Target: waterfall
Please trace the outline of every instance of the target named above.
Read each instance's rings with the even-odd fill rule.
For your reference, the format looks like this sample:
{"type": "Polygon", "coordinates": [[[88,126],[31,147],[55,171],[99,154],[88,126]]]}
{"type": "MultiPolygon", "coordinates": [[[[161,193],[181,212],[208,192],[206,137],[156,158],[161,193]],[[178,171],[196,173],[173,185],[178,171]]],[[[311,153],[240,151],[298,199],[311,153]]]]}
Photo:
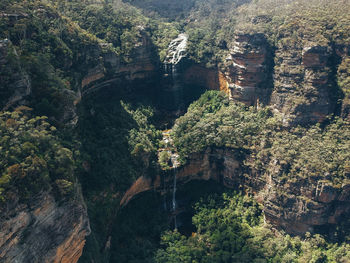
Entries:
{"type": "Polygon", "coordinates": [[[163,200],[163,205],[164,211],[167,211],[167,205],[166,190],[166,184],[165,186],[166,182],[165,175],[164,173],[163,180],[163,191],[164,195],[163,200]]]}
{"type": "Polygon", "coordinates": [[[180,34],[176,39],[172,40],[168,47],[167,53],[166,57],[164,61],[164,67],[166,75],[169,79],[171,84],[170,88],[171,92],[172,109],[177,112],[176,114],[178,115],[183,103],[183,93],[184,83],[181,72],[182,74],[183,63],[181,63],[182,59],[186,57],[186,52],[188,40],[188,36],[185,34],[180,34]]]}
{"type": "Polygon", "coordinates": [[[177,229],[176,212],[176,182],[177,184],[176,171],[177,165],[176,160],[172,158],[173,168],[174,179],[173,184],[173,188],[172,205],[172,210],[174,213],[174,229],[177,229]]]}
{"type": "Polygon", "coordinates": [[[167,55],[165,60],[165,64],[172,65],[176,65],[187,55],[186,53],[188,38],[187,34],[181,33],[183,34],[179,34],[177,38],[171,41],[171,42],[168,47],[167,55]]]}
{"type": "Polygon", "coordinates": [[[172,209],[174,213],[174,229],[177,229],[176,214],[175,215],[176,209],[176,171],[174,168],[174,177],[173,190],[172,205],[172,209]]]}

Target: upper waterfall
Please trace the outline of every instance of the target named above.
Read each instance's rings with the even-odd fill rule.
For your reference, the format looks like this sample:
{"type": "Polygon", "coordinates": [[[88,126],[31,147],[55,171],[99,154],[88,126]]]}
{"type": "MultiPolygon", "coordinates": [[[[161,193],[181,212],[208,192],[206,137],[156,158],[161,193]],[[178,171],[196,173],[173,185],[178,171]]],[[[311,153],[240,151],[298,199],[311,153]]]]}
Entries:
{"type": "Polygon", "coordinates": [[[166,64],[170,64],[174,65],[178,64],[181,60],[182,58],[186,57],[187,46],[188,42],[188,35],[184,33],[180,33],[177,38],[171,41],[171,43],[170,43],[167,51],[167,55],[164,62],[166,64]]]}

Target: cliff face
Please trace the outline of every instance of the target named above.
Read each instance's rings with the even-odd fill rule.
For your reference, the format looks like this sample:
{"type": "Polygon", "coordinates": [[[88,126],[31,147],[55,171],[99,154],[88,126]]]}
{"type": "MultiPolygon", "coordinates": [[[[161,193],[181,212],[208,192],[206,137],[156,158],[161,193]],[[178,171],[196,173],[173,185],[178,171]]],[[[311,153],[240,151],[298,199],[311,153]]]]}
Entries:
{"type": "MultiPolygon", "coordinates": [[[[334,51],[331,43],[321,44],[306,41],[304,44],[296,43],[288,39],[280,39],[275,47],[270,47],[264,35],[259,33],[247,34],[241,32],[236,35],[225,64],[221,69],[225,77],[226,85],[229,89],[228,93],[232,99],[250,105],[257,105],[261,104],[270,105],[273,110],[282,114],[286,126],[305,125],[321,122],[336,112],[340,91],[334,80],[337,66],[337,57],[341,56],[344,65],[346,51],[342,50],[341,55],[334,51]]],[[[349,74],[344,66],[342,75],[338,71],[338,78],[349,74]]],[[[345,98],[343,105],[343,112],[347,112],[348,104],[345,98]]]]}
{"type": "Polygon", "coordinates": [[[17,104],[23,103],[23,101],[27,96],[31,94],[31,85],[28,74],[22,69],[19,60],[16,50],[8,39],[0,40],[0,105],[0,110],[7,110],[11,107],[17,104]]]}
{"type": "MultiPolygon", "coordinates": [[[[187,164],[175,171],[178,184],[181,185],[193,180],[208,180],[212,179],[221,183],[228,187],[233,187],[238,186],[241,179],[237,175],[242,173],[242,168],[240,162],[237,160],[235,152],[225,149],[209,149],[203,154],[194,154],[187,164]]],[[[164,192],[164,189],[172,189],[173,179],[173,171],[169,173],[165,172],[153,179],[145,176],[139,178],[126,192],[119,205],[124,206],[138,194],[146,191],[153,190],[164,192]]]]}
{"type": "Polygon", "coordinates": [[[340,186],[336,187],[327,181],[311,179],[299,180],[295,182],[286,184],[281,182],[278,177],[270,176],[269,182],[261,193],[264,199],[263,203],[266,219],[274,225],[286,230],[288,233],[299,234],[303,234],[307,232],[313,232],[315,227],[324,226],[329,224],[337,225],[342,219],[342,217],[350,212],[350,183],[344,183],[340,186]]]}
{"type": "MultiPolygon", "coordinates": [[[[336,187],[327,181],[320,178],[306,179],[301,179],[291,183],[285,183],[280,178],[277,164],[274,166],[277,173],[269,175],[262,175],[256,172],[250,170],[242,164],[242,160],[234,150],[226,149],[209,149],[201,154],[194,154],[185,166],[176,171],[177,181],[179,185],[184,184],[192,180],[214,180],[229,188],[239,189],[251,194],[263,205],[266,219],[276,227],[283,229],[288,233],[293,234],[303,234],[307,232],[313,232],[315,227],[324,226],[330,224],[336,225],[342,218],[346,214],[350,212],[350,185],[348,182],[336,187]]],[[[121,202],[121,206],[126,205],[133,197],[142,192],[152,190],[156,190],[162,192],[166,189],[172,190],[173,177],[170,175],[159,176],[153,180],[146,177],[140,177],[126,193],[121,202]]]]}
{"type": "Polygon", "coordinates": [[[230,51],[230,55],[227,57],[224,72],[227,80],[231,98],[249,105],[254,105],[260,102],[266,102],[269,91],[269,85],[268,81],[269,71],[269,59],[272,60],[268,53],[268,44],[263,34],[254,34],[250,35],[248,34],[240,33],[235,36],[235,41],[230,51]]]}
{"type": "Polygon", "coordinates": [[[207,88],[208,89],[215,90],[219,90],[223,91],[228,94],[230,92],[228,83],[225,76],[224,75],[221,71],[215,68],[216,69],[209,69],[203,66],[195,64],[192,64],[185,70],[184,75],[184,80],[185,84],[191,85],[195,85],[207,88]]]}
{"type": "Polygon", "coordinates": [[[100,58],[99,63],[93,67],[90,68],[87,73],[82,79],[81,86],[81,95],[83,96],[96,91],[101,88],[117,86],[135,81],[139,81],[143,83],[150,81],[159,73],[159,59],[155,51],[155,48],[145,29],[140,27],[139,32],[140,37],[135,45],[132,53],[129,58],[130,62],[124,63],[118,55],[112,51],[103,51],[109,45],[103,44],[96,48],[95,53],[96,51],[95,57],[100,58]]]}
{"type": "Polygon", "coordinates": [[[86,209],[81,196],[74,201],[69,201],[59,202],[50,194],[46,192],[37,197],[26,204],[15,203],[9,204],[7,208],[1,214],[0,224],[1,228],[0,235],[0,254],[1,262],[48,262],[73,263],[77,262],[82,253],[85,242],[85,238],[90,232],[89,223],[86,209]]]}
{"type": "Polygon", "coordinates": [[[282,41],[278,44],[275,56],[275,60],[274,87],[271,98],[270,104],[275,111],[282,113],[286,125],[311,124],[323,121],[328,116],[334,113],[336,104],[333,94],[336,93],[335,87],[330,86],[330,77],[332,72],[329,66],[329,61],[331,54],[330,47],[313,44],[305,45],[302,49],[296,44],[292,47],[287,43],[282,41]]]}

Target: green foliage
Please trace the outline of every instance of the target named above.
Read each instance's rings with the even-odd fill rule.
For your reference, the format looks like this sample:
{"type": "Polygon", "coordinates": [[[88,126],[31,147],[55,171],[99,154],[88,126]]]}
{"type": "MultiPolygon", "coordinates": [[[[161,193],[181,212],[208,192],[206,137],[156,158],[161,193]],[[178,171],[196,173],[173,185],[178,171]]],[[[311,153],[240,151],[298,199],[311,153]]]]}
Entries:
{"type": "Polygon", "coordinates": [[[208,91],[201,98],[190,106],[187,113],[176,121],[173,130],[175,144],[183,161],[192,153],[202,151],[210,147],[225,147],[249,150],[250,155],[245,164],[262,174],[272,174],[288,181],[294,178],[312,178],[329,181],[333,186],[338,186],[348,179],[350,162],[350,155],[348,151],[350,147],[350,126],[348,122],[340,119],[335,120],[323,129],[316,125],[308,129],[299,127],[288,130],[282,129],[281,121],[276,117],[271,118],[268,109],[261,109],[257,110],[228,101],[225,95],[214,91],[208,91]]]}
{"type": "Polygon", "coordinates": [[[276,175],[287,178],[289,180],[296,177],[303,178],[314,178],[319,180],[323,179],[331,182],[336,186],[342,185],[348,178],[349,173],[350,155],[348,150],[350,146],[350,127],[349,123],[340,119],[335,121],[322,130],[319,126],[314,126],[309,129],[298,127],[290,131],[268,132],[262,136],[260,142],[255,150],[256,154],[256,159],[249,163],[252,167],[266,173],[276,175]]]}
{"type": "Polygon", "coordinates": [[[343,62],[339,65],[338,70],[338,79],[337,79],[339,87],[341,88],[345,95],[349,96],[350,94],[350,57],[346,57],[346,58],[341,61],[343,62]]]}
{"type": "Polygon", "coordinates": [[[64,146],[62,142],[56,134],[56,129],[47,122],[47,117],[31,117],[30,108],[22,107],[12,112],[0,112],[0,175],[0,189],[1,191],[0,200],[5,201],[17,195],[24,200],[32,197],[42,191],[49,191],[53,188],[56,193],[65,196],[72,194],[73,190],[75,163],[75,157],[72,151],[64,146]]]}
{"type": "Polygon", "coordinates": [[[157,157],[157,153],[158,143],[161,138],[161,132],[151,125],[149,120],[153,115],[153,110],[149,107],[142,106],[134,107],[121,101],[115,101],[116,97],[112,96],[107,101],[101,93],[101,97],[86,99],[83,104],[81,110],[81,117],[79,121],[79,132],[83,145],[82,151],[85,155],[86,162],[91,163],[91,170],[81,178],[84,185],[89,189],[99,189],[104,186],[112,184],[117,186],[118,190],[126,190],[139,176],[154,173],[157,157]]]}
{"type": "MultiPolygon", "coordinates": [[[[18,18],[1,16],[0,19],[0,39],[8,38],[13,45],[11,49],[15,55],[16,63],[12,63],[11,60],[6,60],[11,64],[6,66],[5,74],[9,76],[16,76],[16,74],[28,74],[32,89],[32,95],[29,99],[35,112],[40,115],[46,115],[57,120],[62,117],[62,113],[69,100],[72,100],[65,95],[65,90],[76,88],[81,76],[87,73],[88,68],[92,67],[97,64],[98,60],[91,55],[91,48],[97,46],[97,38],[82,29],[66,17],[61,16],[54,7],[42,1],[13,1],[2,10],[6,14],[13,14],[18,15],[18,18]],[[11,65],[16,67],[15,69],[11,69],[11,65]]],[[[4,84],[4,89],[11,90],[10,82],[4,84]]]]}
{"type": "Polygon", "coordinates": [[[122,210],[120,212],[114,226],[112,244],[111,250],[112,250],[110,262],[118,262],[122,263],[133,262],[147,262],[151,263],[154,262],[153,255],[159,246],[160,238],[161,233],[168,228],[168,222],[166,213],[161,209],[158,208],[162,206],[162,199],[157,193],[144,193],[122,210]]]}
{"type": "Polygon", "coordinates": [[[169,155],[168,151],[162,151],[161,153],[160,151],[159,158],[159,162],[162,168],[164,169],[169,168],[170,154],[169,155]]]}
{"type": "Polygon", "coordinates": [[[228,100],[225,94],[215,91],[207,91],[199,100],[195,102],[189,107],[188,111],[184,116],[177,119],[173,129],[173,133],[175,145],[179,152],[183,163],[190,153],[203,151],[210,146],[249,149],[256,139],[258,134],[268,127],[269,110],[265,109],[256,110],[252,108],[247,107],[242,104],[238,104],[228,100]]]}
{"type": "Polygon", "coordinates": [[[299,238],[272,231],[267,225],[264,225],[262,211],[258,204],[250,198],[235,194],[224,194],[221,196],[214,196],[205,201],[200,202],[196,206],[196,212],[193,218],[193,222],[197,229],[196,233],[193,233],[191,237],[185,237],[175,230],[166,232],[162,235],[162,248],[158,250],[155,257],[155,261],[159,263],[164,262],[184,262],[188,263],[199,262],[238,262],[242,263],[247,262],[340,262],[346,262],[346,259],[350,256],[349,251],[350,246],[347,244],[333,244],[327,243],[323,237],[319,235],[312,236],[308,234],[304,239],[299,238]]]}

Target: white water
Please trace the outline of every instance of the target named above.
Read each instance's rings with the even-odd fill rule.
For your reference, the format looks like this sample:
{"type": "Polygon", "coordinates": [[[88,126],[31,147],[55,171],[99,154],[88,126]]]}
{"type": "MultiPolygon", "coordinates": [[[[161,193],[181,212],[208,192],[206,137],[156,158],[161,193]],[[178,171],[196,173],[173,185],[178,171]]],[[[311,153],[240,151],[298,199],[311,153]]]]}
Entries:
{"type": "Polygon", "coordinates": [[[164,65],[166,76],[170,77],[171,83],[170,89],[172,94],[171,95],[172,107],[176,115],[180,115],[180,110],[183,106],[183,91],[184,85],[182,75],[182,71],[183,63],[179,63],[183,60],[182,59],[186,57],[187,53],[186,52],[188,40],[188,35],[184,34],[179,34],[177,38],[171,41],[168,47],[167,53],[166,57],[164,61],[164,65]]]}
{"type": "MultiPolygon", "coordinates": [[[[182,80],[179,76],[179,72],[177,70],[178,66],[177,64],[187,55],[186,52],[188,40],[188,36],[185,34],[179,34],[177,38],[171,41],[168,48],[167,55],[164,62],[165,70],[166,73],[171,75],[172,81],[173,98],[176,106],[181,103],[180,92],[183,85],[182,80]]],[[[177,229],[176,212],[176,192],[177,188],[176,187],[177,181],[176,174],[176,170],[178,166],[178,153],[172,154],[170,150],[173,173],[173,182],[172,205],[172,211],[174,214],[174,228],[177,229]]],[[[166,143],[171,142],[165,137],[164,142],[166,143]]],[[[166,135],[163,133],[163,137],[166,135]]]]}
{"type": "Polygon", "coordinates": [[[177,225],[176,216],[175,211],[176,213],[176,167],[174,170],[174,177],[173,190],[172,205],[172,209],[174,213],[174,228],[177,229],[177,225]]]}
{"type": "Polygon", "coordinates": [[[186,53],[188,40],[188,35],[183,33],[179,34],[177,38],[171,41],[171,42],[168,47],[167,55],[165,60],[165,64],[169,64],[174,65],[178,64],[181,60],[182,58],[186,57],[186,53]]]}

